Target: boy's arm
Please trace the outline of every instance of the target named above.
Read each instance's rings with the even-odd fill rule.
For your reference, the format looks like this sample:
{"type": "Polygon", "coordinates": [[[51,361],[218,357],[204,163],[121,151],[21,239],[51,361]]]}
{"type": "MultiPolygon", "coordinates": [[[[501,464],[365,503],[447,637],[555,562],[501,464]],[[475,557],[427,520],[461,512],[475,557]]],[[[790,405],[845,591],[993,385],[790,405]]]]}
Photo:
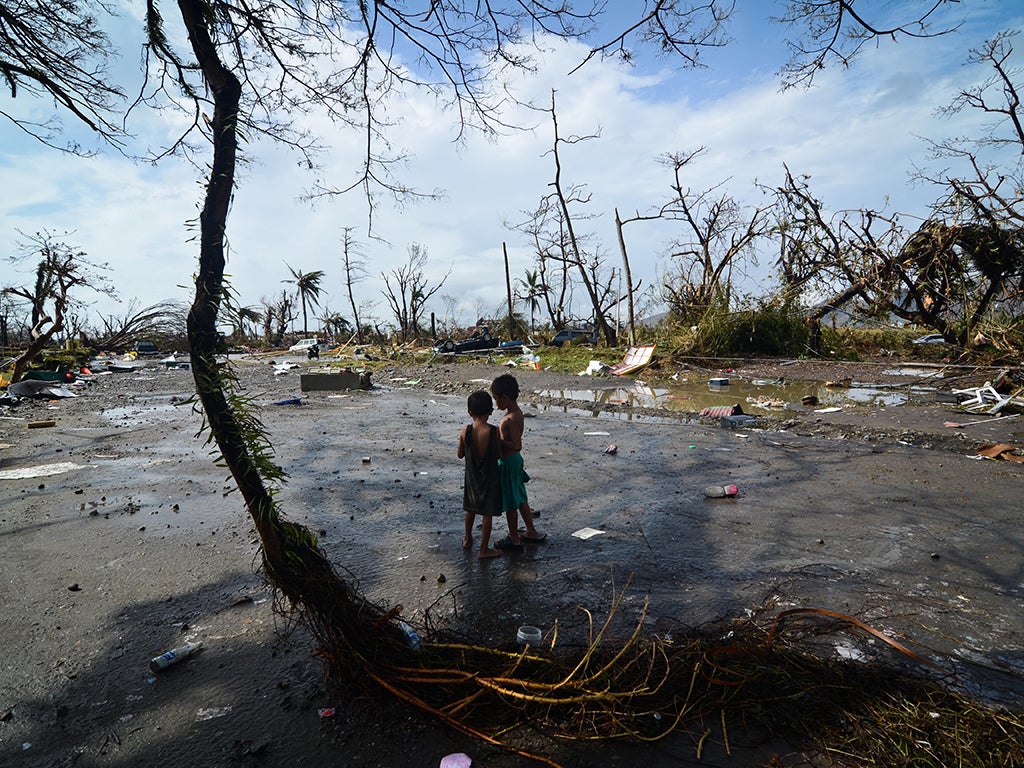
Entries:
{"type": "Polygon", "coordinates": [[[522,450],[522,427],[511,414],[502,419],[499,425],[499,433],[503,447],[510,453],[518,452],[522,450]]]}
{"type": "Polygon", "coordinates": [[[461,459],[465,457],[465,438],[467,430],[467,426],[464,425],[461,430],[459,436],[457,452],[457,456],[461,459]]]}

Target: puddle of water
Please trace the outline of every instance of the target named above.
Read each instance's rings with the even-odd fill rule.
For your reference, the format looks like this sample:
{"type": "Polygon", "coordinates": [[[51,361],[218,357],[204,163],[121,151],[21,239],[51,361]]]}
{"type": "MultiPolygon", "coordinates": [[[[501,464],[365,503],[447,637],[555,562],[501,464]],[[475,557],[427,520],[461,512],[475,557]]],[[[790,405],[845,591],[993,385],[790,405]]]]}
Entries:
{"type": "Polygon", "coordinates": [[[135,406],[126,406],[106,409],[102,411],[102,415],[110,421],[123,422],[128,422],[134,425],[149,423],[170,421],[189,416],[191,412],[191,405],[161,404],[159,405],[135,406]]]}
{"type": "Polygon", "coordinates": [[[897,368],[887,369],[882,371],[882,375],[908,376],[912,376],[918,378],[943,378],[944,374],[941,370],[928,369],[908,367],[901,367],[897,368]]]}
{"type": "MultiPolygon", "coordinates": [[[[760,410],[779,411],[803,409],[801,399],[809,395],[817,397],[818,407],[855,404],[879,407],[901,405],[909,402],[910,394],[905,388],[894,388],[855,382],[848,387],[828,387],[811,383],[792,383],[766,382],[732,379],[728,385],[708,384],[706,380],[681,382],[675,385],[655,388],[640,384],[610,389],[582,389],[540,390],[535,395],[605,406],[623,405],[631,407],[660,408],[673,411],[698,412],[704,409],[738,403],[748,412],[760,410]]],[[[614,416],[615,412],[602,411],[602,415],[614,416]]]]}

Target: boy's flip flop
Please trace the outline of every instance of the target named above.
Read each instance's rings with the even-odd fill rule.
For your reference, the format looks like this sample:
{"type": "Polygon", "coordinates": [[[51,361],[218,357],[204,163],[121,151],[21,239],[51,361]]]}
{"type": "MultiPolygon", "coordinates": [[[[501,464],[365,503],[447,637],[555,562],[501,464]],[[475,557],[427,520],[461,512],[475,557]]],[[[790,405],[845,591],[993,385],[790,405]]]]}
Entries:
{"type": "Polygon", "coordinates": [[[535,543],[543,542],[547,537],[547,532],[540,532],[535,536],[528,536],[524,531],[520,531],[520,536],[522,541],[526,542],[535,543]]]}
{"type": "Polygon", "coordinates": [[[512,550],[516,551],[525,549],[523,543],[516,544],[511,539],[506,537],[494,543],[494,548],[502,550],[512,550]]]}

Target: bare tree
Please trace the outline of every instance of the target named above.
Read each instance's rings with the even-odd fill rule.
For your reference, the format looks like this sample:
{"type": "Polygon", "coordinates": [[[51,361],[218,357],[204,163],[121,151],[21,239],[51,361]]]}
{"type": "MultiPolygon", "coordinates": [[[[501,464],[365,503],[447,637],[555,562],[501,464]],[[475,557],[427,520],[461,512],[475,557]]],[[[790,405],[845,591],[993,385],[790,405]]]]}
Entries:
{"type": "Polygon", "coordinates": [[[0,6],[0,78],[9,90],[11,101],[27,94],[34,103],[52,102],[58,112],[41,121],[19,117],[11,106],[2,107],[0,114],[26,133],[48,146],[81,154],[88,154],[77,142],[59,141],[63,112],[68,112],[112,145],[120,146],[126,138],[125,130],[113,114],[123,102],[124,95],[120,87],[112,82],[108,61],[117,54],[102,27],[102,16],[112,12],[113,6],[99,0],[84,0],[80,2],[54,2],[50,0],[5,0],[0,6]]]}
{"type": "Polygon", "coordinates": [[[3,288],[3,293],[21,299],[27,304],[30,317],[28,347],[15,358],[10,382],[18,382],[31,362],[36,359],[53,337],[63,329],[68,313],[78,300],[71,293],[84,287],[113,294],[113,288],[106,279],[96,272],[107,268],[87,261],[85,252],[59,241],[50,233],[40,233],[29,237],[21,246],[26,252],[11,259],[16,263],[31,259],[38,259],[35,271],[35,280],[32,286],[10,286],[3,288]]]}
{"type": "Polygon", "coordinates": [[[427,248],[415,242],[408,246],[408,259],[406,263],[388,273],[380,274],[385,284],[385,288],[382,292],[396,321],[402,340],[407,340],[421,334],[421,323],[426,303],[434,294],[442,288],[450,273],[450,269],[438,283],[432,285],[425,272],[428,255],[427,248]]]}
{"type": "Polygon", "coordinates": [[[280,346],[290,325],[296,317],[293,294],[283,289],[276,298],[269,299],[265,297],[261,298],[264,339],[269,346],[280,346]]]}
{"type": "Polygon", "coordinates": [[[779,239],[780,254],[776,264],[782,279],[784,301],[797,300],[803,295],[816,297],[805,319],[810,331],[808,346],[812,354],[820,354],[822,345],[820,322],[826,315],[855,303],[867,314],[884,314],[890,303],[884,299],[900,275],[900,263],[896,256],[906,235],[896,216],[868,210],[842,211],[829,215],[821,201],[811,193],[806,176],[794,176],[787,166],[785,183],[777,189],[776,232],[779,239]]]}
{"type": "MultiPolygon", "coordinates": [[[[595,330],[600,331],[609,347],[616,344],[616,329],[607,317],[618,298],[612,287],[615,280],[614,270],[609,271],[604,264],[598,247],[589,247],[590,236],[577,230],[577,223],[595,217],[577,210],[590,202],[590,196],[582,186],[566,184],[563,179],[562,147],[597,138],[596,134],[585,136],[564,136],[560,134],[556,108],[556,95],[552,90],[550,107],[544,111],[550,115],[553,131],[552,147],[550,152],[554,165],[553,191],[542,197],[540,204],[529,220],[516,227],[534,239],[541,262],[540,277],[547,278],[543,262],[557,261],[563,264],[565,278],[568,284],[568,273],[572,271],[585,292],[588,302],[588,313],[593,319],[595,330]]],[[[549,310],[558,320],[554,327],[559,327],[566,306],[559,301],[556,308],[549,305],[549,310]]],[[[568,290],[563,290],[559,297],[564,299],[568,290]]],[[[545,295],[549,289],[545,281],[545,295]]]]}
{"type": "Polygon", "coordinates": [[[787,289],[820,297],[808,315],[812,349],[818,350],[820,318],[841,307],[852,305],[856,311],[877,316],[892,316],[942,333],[948,342],[967,347],[993,306],[1018,308],[1024,289],[1024,211],[1019,193],[1022,183],[1020,162],[1013,168],[983,163],[982,152],[1024,149],[1016,84],[1019,71],[1008,66],[1013,34],[1002,33],[971,54],[969,62],[991,64],[994,74],[973,88],[960,92],[943,114],[954,114],[966,108],[981,110],[997,119],[981,137],[963,137],[930,143],[934,158],[956,161],[966,172],[957,176],[947,171],[931,176],[919,172],[919,178],[934,184],[942,191],[930,217],[909,234],[895,215],[868,210],[825,213],[823,204],[812,195],[806,177],[796,177],[786,168],[786,183],[777,190],[779,197],[780,274],[787,289]]]}
{"type": "Polygon", "coordinates": [[[869,8],[852,0],[818,0],[811,2],[800,0],[786,0],[786,10],[772,21],[788,26],[790,31],[786,39],[791,58],[780,71],[784,87],[810,86],[816,74],[833,61],[848,68],[869,42],[881,39],[926,38],[947,34],[959,25],[945,25],[933,30],[931,23],[941,9],[957,4],[960,0],[910,0],[901,4],[898,21],[884,16],[891,9],[888,3],[877,4],[869,8]]]}
{"type": "Polygon", "coordinates": [[[362,251],[362,245],[352,237],[353,227],[345,227],[343,231],[342,244],[342,269],[346,294],[351,311],[358,344],[364,344],[363,329],[360,321],[359,310],[354,293],[355,286],[367,277],[366,261],[362,251]]]}
{"type": "Polygon", "coordinates": [[[537,289],[535,295],[543,299],[543,306],[552,329],[560,330],[564,327],[572,306],[572,286],[570,275],[568,247],[562,213],[560,209],[551,205],[549,200],[542,198],[537,209],[526,213],[527,217],[524,221],[511,227],[527,235],[531,240],[535,255],[537,289]]]}
{"type": "Polygon", "coordinates": [[[657,217],[682,224],[684,234],[674,239],[670,246],[675,272],[667,276],[663,286],[664,297],[675,314],[685,320],[696,320],[708,308],[719,305],[728,306],[732,292],[734,271],[756,264],[755,244],[767,233],[770,224],[767,207],[746,209],[718,186],[698,192],[691,190],[682,179],[684,171],[705,149],[701,148],[689,154],[673,154],[663,157],[663,164],[671,169],[673,196],[659,210],[657,217]]]}

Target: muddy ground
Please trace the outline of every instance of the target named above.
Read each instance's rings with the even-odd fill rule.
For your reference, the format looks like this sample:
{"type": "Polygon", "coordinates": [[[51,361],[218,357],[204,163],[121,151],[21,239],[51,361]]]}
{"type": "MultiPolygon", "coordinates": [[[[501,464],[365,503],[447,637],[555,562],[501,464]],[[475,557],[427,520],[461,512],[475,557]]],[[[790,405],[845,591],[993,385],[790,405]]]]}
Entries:
{"type": "MultiPolygon", "coordinates": [[[[1024,707],[1024,566],[1020,501],[1024,464],[975,457],[982,443],[1024,444],[1024,416],[988,422],[929,397],[894,406],[858,405],[823,414],[808,406],[760,412],[754,429],[726,429],[696,414],[558,394],[622,386],[621,380],[517,369],[527,421],[524,453],[545,543],[483,563],[461,549],[461,466],[454,452],[467,394],[508,369],[496,364],[459,364],[439,359],[409,367],[377,366],[370,391],[300,393],[299,370],[280,376],[262,359],[235,362],[291,479],[280,494],[285,513],[317,531],[328,554],[375,602],[398,604],[418,626],[512,648],[519,624],[559,629],[560,643],[578,642],[587,634],[584,608],[603,618],[615,591],[632,578],[621,620],[627,628],[650,597],[645,631],[663,636],[760,611],[806,606],[854,614],[956,673],[950,685],[1017,711],[1024,707]],[[708,484],[737,484],[736,499],[705,499],[708,484]],[[571,535],[586,526],[603,532],[587,540],[571,535]],[[301,396],[300,405],[274,404],[301,396]]],[[[529,763],[453,732],[386,699],[331,688],[309,637],[273,612],[274,599],[257,573],[258,549],[240,499],[197,435],[202,421],[185,402],[193,388],[190,372],[155,366],[97,377],[70,399],[23,401],[0,414],[0,570],[4,607],[0,625],[0,766],[437,766],[447,753],[466,752],[478,767],[519,768],[529,763]],[[155,676],[148,660],[187,640],[202,640],[202,653],[155,676]],[[53,419],[53,427],[26,428],[53,419]]],[[[799,742],[751,732],[730,734],[730,756],[715,731],[696,760],[698,732],[651,744],[548,745],[550,755],[569,768],[597,765],[811,765],[799,742]]],[[[792,403],[831,380],[910,386],[879,367],[770,362],[741,364],[730,376],[784,380],[792,403]]],[[[639,376],[651,388],[716,374],[713,369],[663,363],[639,376]]],[[[892,650],[860,633],[836,635],[835,653],[889,659],[892,650]]],[[[982,384],[994,371],[964,370],[929,386],[942,391],[982,384]]]]}

